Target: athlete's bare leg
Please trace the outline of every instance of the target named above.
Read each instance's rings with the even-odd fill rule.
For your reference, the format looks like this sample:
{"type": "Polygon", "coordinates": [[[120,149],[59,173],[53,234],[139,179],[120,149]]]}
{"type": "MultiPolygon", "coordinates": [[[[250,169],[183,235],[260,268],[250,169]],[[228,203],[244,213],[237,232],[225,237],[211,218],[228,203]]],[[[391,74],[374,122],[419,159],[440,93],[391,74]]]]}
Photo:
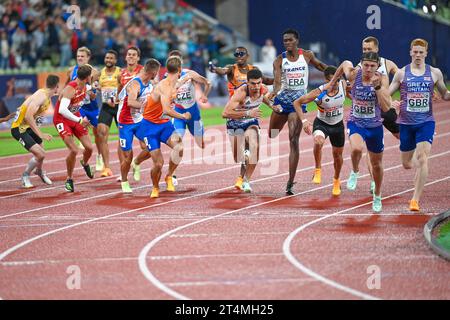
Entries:
{"type": "Polygon", "coordinates": [[[28,163],[26,169],[23,173],[30,175],[32,171],[36,168],[37,170],[41,170],[42,169],[42,165],[45,158],[45,151],[42,146],[43,145],[35,144],[29,150],[33,155],[33,156],[28,163]]]}
{"type": "Polygon", "coordinates": [[[344,148],[342,147],[332,147],[332,151],[334,162],[334,179],[339,179],[341,170],[343,165],[343,152],[344,148]]]}
{"type": "Polygon", "coordinates": [[[320,135],[316,135],[314,138],[314,146],[313,151],[315,162],[315,168],[317,169],[321,169],[322,150],[325,140],[324,136],[320,135]]]}
{"type": "Polygon", "coordinates": [[[362,155],[363,149],[365,144],[363,138],[358,134],[356,133],[351,135],[349,139],[351,147],[351,154],[352,168],[355,173],[359,172],[359,166],[362,155]]]}
{"type": "Polygon", "coordinates": [[[63,140],[69,150],[69,154],[66,158],[67,176],[67,179],[72,179],[74,167],[75,167],[76,158],[78,151],[78,147],[75,143],[73,136],[65,136],[63,140]]]}
{"type": "Polygon", "coordinates": [[[141,149],[141,151],[135,159],[134,162],[137,165],[139,165],[144,161],[150,158],[151,156],[150,152],[148,151],[147,147],[144,142],[140,141],[139,141],[141,149]]]}
{"type": "Polygon", "coordinates": [[[110,129],[106,124],[102,123],[99,123],[97,129],[97,133],[99,140],[99,145],[97,146],[99,149],[99,153],[101,154],[105,168],[110,168],[109,157],[109,145],[108,147],[109,129],[110,129]]]}
{"type": "Polygon", "coordinates": [[[79,139],[84,148],[83,155],[83,162],[84,164],[88,164],[90,158],[93,152],[93,146],[89,134],[88,134],[81,136],[79,139]]]}
{"type": "Polygon", "coordinates": [[[368,151],[369,157],[372,167],[373,174],[373,178],[375,183],[374,195],[379,196],[381,195],[381,188],[383,177],[383,169],[382,162],[383,152],[377,153],[375,153],[368,151]]]}
{"type": "Polygon", "coordinates": [[[176,133],[174,132],[171,137],[170,137],[166,143],[168,146],[172,148],[172,150],[169,162],[169,166],[167,174],[167,176],[172,176],[182,159],[183,155],[183,145],[181,137],[176,133]]]}
{"type": "Polygon", "coordinates": [[[94,127],[93,126],[93,131],[95,144],[97,149],[97,153],[100,155],[101,155],[102,145],[101,147],[102,140],[99,135],[98,132],[98,128],[94,127]]]}
{"type": "Polygon", "coordinates": [[[238,134],[236,135],[230,135],[229,137],[232,148],[233,156],[235,163],[241,163],[240,173],[240,177],[244,177],[246,172],[246,167],[244,161],[245,138],[244,134],[238,134]]]}
{"type": "Polygon", "coordinates": [[[288,184],[294,182],[295,177],[299,159],[299,140],[302,127],[302,123],[300,121],[296,112],[288,114],[289,138],[290,143],[289,162],[289,177],[288,184]]]}
{"type": "Polygon", "coordinates": [[[284,126],[288,120],[288,115],[286,114],[279,114],[275,112],[272,112],[270,119],[268,132],[269,138],[276,138],[279,134],[284,126]]]}
{"type": "Polygon", "coordinates": [[[246,166],[245,176],[247,180],[250,180],[253,174],[257,164],[259,160],[259,134],[257,126],[250,126],[245,132],[246,145],[248,143],[248,149],[250,152],[250,157],[246,166]]]}
{"type": "Polygon", "coordinates": [[[127,182],[128,180],[128,175],[131,165],[133,155],[132,150],[124,151],[122,149],[122,160],[120,164],[121,176],[121,181],[123,182],[127,182]]]}
{"type": "Polygon", "coordinates": [[[431,144],[426,141],[422,142],[419,142],[416,146],[417,165],[417,169],[415,177],[415,184],[414,182],[415,187],[414,194],[412,199],[419,202],[421,196],[425,185],[426,180],[428,176],[428,159],[431,152],[431,144]]]}
{"type": "Polygon", "coordinates": [[[159,189],[159,182],[161,177],[162,169],[164,162],[163,156],[161,150],[162,149],[157,149],[150,152],[151,153],[151,157],[153,161],[153,167],[151,171],[151,176],[153,187],[159,189]]]}

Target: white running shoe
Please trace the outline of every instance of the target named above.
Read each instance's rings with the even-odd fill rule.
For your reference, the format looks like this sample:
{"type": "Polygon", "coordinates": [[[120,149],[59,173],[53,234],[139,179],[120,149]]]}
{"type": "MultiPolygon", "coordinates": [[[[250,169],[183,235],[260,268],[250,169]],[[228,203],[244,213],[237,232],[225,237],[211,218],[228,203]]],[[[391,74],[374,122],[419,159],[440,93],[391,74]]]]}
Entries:
{"type": "Polygon", "coordinates": [[[31,182],[30,180],[30,176],[29,175],[24,173],[22,176],[22,184],[24,188],[30,188],[34,187],[31,182]]]}
{"type": "Polygon", "coordinates": [[[37,175],[41,178],[42,182],[43,182],[48,185],[52,185],[53,184],[51,180],[47,175],[46,172],[41,170],[42,171],[36,170],[35,173],[37,175]]]}
{"type": "Polygon", "coordinates": [[[353,172],[353,170],[352,170],[349,177],[347,181],[347,189],[352,191],[356,189],[358,177],[359,177],[359,172],[357,173],[353,172]]]}
{"type": "Polygon", "coordinates": [[[174,174],[172,177],[172,182],[174,186],[177,186],[178,184],[177,178],[174,174]]]}
{"type": "Polygon", "coordinates": [[[248,181],[244,181],[242,185],[242,190],[247,193],[251,193],[252,191],[252,189],[249,182],[248,181]]]}

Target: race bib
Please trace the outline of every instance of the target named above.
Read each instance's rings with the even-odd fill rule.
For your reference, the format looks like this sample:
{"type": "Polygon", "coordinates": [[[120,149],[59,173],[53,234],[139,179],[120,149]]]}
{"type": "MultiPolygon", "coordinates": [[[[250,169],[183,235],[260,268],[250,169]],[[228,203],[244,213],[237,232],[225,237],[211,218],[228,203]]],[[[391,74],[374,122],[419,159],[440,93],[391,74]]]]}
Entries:
{"type": "Polygon", "coordinates": [[[303,73],[289,73],[286,75],[287,85],[290,90],[299,90],[304,88],[305,87],[305,83],[304,78],[305,74],[303,73]]]}
{"type": "Polygon", "coordinates": [[[353,105],[353,116],[357,118],[367,119],[374,118],[375,118],[376,114],[375,113],[375,102],[371,101],[355,100],[354,104],[353,105]]]}
{"type": "Polygon", "coordinates": [[[13,122],[16,122],[18,119],[20,115],[21,111],[21,108],[23,107],[21,107],[17,109],[14,117],[13,122]]]}
{"type": "Polygon", "coordinates": [[[176,101],[180,104],[187,102],[189,102],[193,100],[193,98],[190,91],[185,91],[187,92],[178,92],[176,95],[176,101]]]}
{"type": "Polygon", "coordinates": [[[110,102],[111,100],[111,98],[115,98],[117,94],[117,88],[102,88],[101,94],[102,98],[102,102],[105,103],[110,102]]]}
{"type": "Polygon", "coordinates": [[[428,112],[430,108],[429,104],[430,98],[430,93],[428,92],[422,92],[418,93],[407,93],[407,108],[406,106],[407,111],[412,112],[428,112]]]}
{"type": "Polygon", "coordinates": [[[326,110],[324,113],[326,118],[333,118],[340,117],[342,114],[342,108],[336,108],[338,109],[330,110],[326,110]]]}

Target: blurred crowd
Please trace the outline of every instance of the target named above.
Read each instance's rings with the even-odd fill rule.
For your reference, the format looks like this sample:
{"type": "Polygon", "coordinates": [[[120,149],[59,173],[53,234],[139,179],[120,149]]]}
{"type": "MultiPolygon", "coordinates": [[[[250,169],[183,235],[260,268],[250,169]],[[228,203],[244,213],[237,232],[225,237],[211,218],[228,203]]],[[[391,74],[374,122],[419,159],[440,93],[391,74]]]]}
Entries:
{"type": "Polygon", "coordinates": [[[137,45],[142,51],[142,60],[151,57],[158,59],[163,65],[169,51],[173,49],[178,49],[186,53],[186,64],[204,76],[208,60],[216,59],[220,54],[220,49],[226,45],[223,36],[215,31],[204,21],[196,17],[190,9],[183,1],[167,0],[83,0],[74,1],[53,0],[9,0],[0,2],[0,69],[13,68],[32,68],[43,65],[55,67],[65,67],[74,62],[77,47],[86,46],[92,51],[91,63],[95,65],[103,64],[103,58],[107,50],[113,49],[120,53],[119,65],[123,65],[126,48],[137,45]],[[79,8],[79,15],[73,8],[74,2],[79,8]],[[82,28],[76,28],[78,21],[82,28]]]}

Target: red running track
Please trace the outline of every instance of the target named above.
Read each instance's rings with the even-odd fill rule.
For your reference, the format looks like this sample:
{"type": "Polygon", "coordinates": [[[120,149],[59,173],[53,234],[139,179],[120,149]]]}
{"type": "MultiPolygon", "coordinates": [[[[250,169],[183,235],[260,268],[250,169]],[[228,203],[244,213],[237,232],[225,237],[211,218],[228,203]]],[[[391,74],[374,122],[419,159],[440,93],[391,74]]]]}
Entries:
{"type": "MultiPolygon", "coordinates": [[[[362,177],[355,192],[347,191],[344,183],[341,197],[331,197],[332,160],[329,142],[324,148],[322,185],[315,185],[310,182],[313,170],[312,138],[302,133],[300,145],[302,150],[297,174],[296,195],[289,197],[284,195],[288,169],[288,154],[287,127],[283,130],[278,141],[268,141],[279,154],[269,152],[263,156],[254,177],[253,194],[245,194],[232,189],[239,167],[222,161],[228,150],[219,138],[209,144],[221,147],[214,155],[201,161],[182,162],[178,171],[179,181],[178,192],[172,193],[162,192],[160,199],[149,199],[149,162],[143,164],[143,180],[137,183],[130,179],[134,192],[132,196],[123,196],[115,177],[87,179],[78,165],[75,176],[76,193],[68,194],[63,191],[65,172],[65,150],[48,152],[46,167],[54,181],[54,186],[44,186],[33,176],[34,189],[21,190],[19,178],[28,155],[0,159],[0,175],[0,298],[5,299],[353,299],[450,299],[450,264],[434,254],[428,247],[422,235],[423,224],[433,215],[448,209],[450,182],[450,112],[448,104],[438,104],[435,108],[437,123],[428,179],[421,204],[422,212],[414,215],[406,209],[412,193],[414,171],[403,170],[397,141],[386,131],[384,157],[383,210],[382,214],[372,214],[367,169],[361,164],[362,177]],[[68,290],[69,266],[79,267],[81,289],[68,290]],[[370,287],[372,270],[380,272],[379,288],[370,287]]],[[[346,144],[341,180],[346,180],[350,170],[349,148],[346,144]]],[[[190,158],[201,157],[191,138],[187,136],[185,143],[190,158]]],[[[118,163],[114,162],[113,171],[118,173],[118,163]]],[[[221,132],[224,140],[223,127],[214,127],[221,132]]],[[[262,129],[263,145],[267,133],[262,129]]],[[[115,152],[111,152],[113,161],[117,160],[115,152]]]]}

